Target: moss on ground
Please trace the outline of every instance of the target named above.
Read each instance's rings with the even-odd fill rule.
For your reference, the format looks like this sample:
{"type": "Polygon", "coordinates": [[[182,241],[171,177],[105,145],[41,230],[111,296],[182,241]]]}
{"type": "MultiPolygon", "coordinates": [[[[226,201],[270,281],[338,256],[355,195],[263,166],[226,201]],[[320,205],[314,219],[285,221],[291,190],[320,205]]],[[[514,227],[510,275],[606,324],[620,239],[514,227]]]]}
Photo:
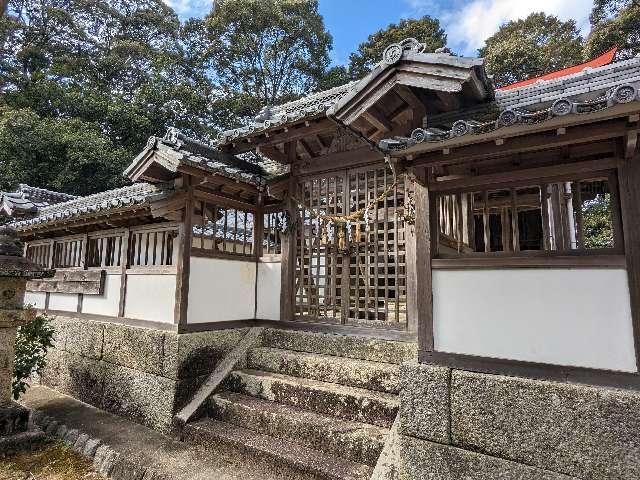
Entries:
{"type": "Polygon", "coordinates": [[[54,441],[44,444],[33,450],[22,452],[0,459],[0,480],[105,480],[102,476],[94,472],[91,462],[60,441],[54,441]]]}

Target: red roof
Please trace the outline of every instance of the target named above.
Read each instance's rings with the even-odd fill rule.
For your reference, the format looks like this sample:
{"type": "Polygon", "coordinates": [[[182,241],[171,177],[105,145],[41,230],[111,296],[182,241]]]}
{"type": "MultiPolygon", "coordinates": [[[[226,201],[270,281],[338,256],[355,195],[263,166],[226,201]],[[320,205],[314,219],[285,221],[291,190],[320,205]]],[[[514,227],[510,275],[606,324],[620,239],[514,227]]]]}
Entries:
{"type": "Polygon", "coordinates": [[[528,79],[508,85],[498,88],[498,90],[508,90],[521,87],[535,83],[540,80],[547,80],[559,78],[580,72],[587,68],[597,68],[611,63],[617,51],[617,47],[615,47],[604,53],[598,57],[585,63],[569,67],[540,76],[528,79]]]}

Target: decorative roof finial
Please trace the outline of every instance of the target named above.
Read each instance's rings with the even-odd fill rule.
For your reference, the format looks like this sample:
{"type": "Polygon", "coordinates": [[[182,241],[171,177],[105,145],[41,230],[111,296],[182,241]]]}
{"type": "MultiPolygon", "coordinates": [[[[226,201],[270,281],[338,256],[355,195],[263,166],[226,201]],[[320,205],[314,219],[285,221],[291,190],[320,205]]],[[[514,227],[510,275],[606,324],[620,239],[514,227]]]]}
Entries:
{"type": "Polygon", "coordinates": [[[435,50],[436,55],[437,54],[441,54],[452,55],[452,53],[451,51],[446,45],[435,50]]]}
{"type": "Polygon", "coordinates": [[[382,62],[387,65],[393,65],[401,59],[405,51],[412,51],[416,53],[420,53],[424,52],[426,45],[413,38],[408,38],[399,43],[394,43],[390,45],[384,50],[382,62]]]}

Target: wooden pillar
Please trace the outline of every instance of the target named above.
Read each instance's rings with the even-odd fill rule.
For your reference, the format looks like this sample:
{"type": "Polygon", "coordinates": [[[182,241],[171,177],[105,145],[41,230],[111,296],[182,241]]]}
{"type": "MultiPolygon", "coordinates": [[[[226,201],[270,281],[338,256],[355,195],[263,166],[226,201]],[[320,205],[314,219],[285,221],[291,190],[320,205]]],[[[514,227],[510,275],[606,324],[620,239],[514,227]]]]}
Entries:
{"type": "Polygon", "coordinates": [[[297,205],[293,198],[296,186],[296,181],[295,177],[290,177],[288,188],[283,206],[284,210],[288,212],[290,221],[294,224],[290,226],[288,234],[281,235],[281,282],[280,305],[280,318],[284,321],[290,321],[294,320],[295,314],[294,306],[296,262],[296,247],[297,205]]]}
{"type": "Polygon", "coordinates": [[[264,227],[264,198],[262,192],[259,196],[255,214],[254,216],[253,243],[253,254],[258,261],[263,255],[264,227]]]}
{"type": "Polygon", "coordinates": [[[636,154],[620,161],[618,172],[619,177],[618,184],[620,197],[621,217],[628,277],[636,357],[636,363],[640,371],[640,187],[640,154],[636,154]]]}
{"type": "Polygon", "coordinates": [[[122,238],[120,254],[120,275],[121,279],[120,286],[120,292],[118,313],[118,317],[124,317],[125,313],[127,280],[127,269],[129,265],[130,228],[127,228],[122,238]]]}
{"type": "Polygon", "coordinates": [[[174,312],[174,323],[180,326],[186,325],[187,319],[191,250],[192,248],[193,228],[192,224],[193,218],[194,196],[194,191],[190,177],[185,175],[182,179],[182,185],[186,192],[185,209],[183,215],[183,220],[179,229],[179,237],[178,252],[176,270],[176,292],[174,312]]]}
{"type": "Polygon", "coordinates": [[[409,331],[418,333],[418,343],[420,351],[433,351],[434,344],[433,335],[433,313],[431,256],[431,214],[434,209],[430,208],[431,200],[427,185],[426,168],[422,167],[414,170],[415,179],[414,184],[415,214],[415,224],[409,227],[406,239],[407,305],[408,326],[409,331]]]}

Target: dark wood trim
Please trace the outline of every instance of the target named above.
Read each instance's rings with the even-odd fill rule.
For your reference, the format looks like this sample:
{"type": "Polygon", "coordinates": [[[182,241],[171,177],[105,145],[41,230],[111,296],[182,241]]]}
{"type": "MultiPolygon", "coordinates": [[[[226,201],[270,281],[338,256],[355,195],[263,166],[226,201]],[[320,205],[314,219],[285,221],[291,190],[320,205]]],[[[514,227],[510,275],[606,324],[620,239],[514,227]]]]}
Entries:
{"type": "Polygon", "coordinates": [[[426,186],[427,182],[425,168],[417,168],[414,172],[413,193],[415,205],[415,224],[411,226],[407,225],[407,234],[405,239],[406,251],[407,312],[408,330],[412,332],[417,332],[420,346],[427,350],[433,350],[433,312],[431,266],[431,234],[430,215],[431,211],[429,190],[426,186]]]}
{"type": "Polygon", "coordinates": [[[187,194],[184,213],[182,222],[180,226],[176,281],[176,293],[174,311],[174,323],[182,325],[187,323],[188,300],[190,268],[190,261],[192,245],[193,228],[192,228],[194,200],[194,189],[191,183],[191,178],[187,176],[183,177],[184,186],[187,190],[187,194]]]}
{"type": "Polygon", "coordinates": [[[619,196],[621,211],[621,221],[624,240],[627,270],[629,287],[636,361],[640,370],[640,153],[635,156],[621,161],[618,172],[619,188],[619,196]]]}
{"type": "Polygon", "coordinates": [[[294,224],[294,226],[289,233],[281,235],[281,257],[282,261],[281,268],[280,318],[284,320],[294,319],[294,307],[296,259],[296,227],[298,214],[297,207],[293,197],[297,183],[297,177],[290,177],[286,199],[284,206],[289,213],[289,217],[294,224]]]}
{"type": "Polygon", "coordinates": [[[298,320],[292,321],[262,320],[257,319],[254,325],[281,329],[305,331],[346,335],[352,335],[389,340],[408,342],[417,342],[416,334],[405,330],[390,330],[378,328],[345,325],[298,320]]]}
{"type": "Polygon", "coordinates": [[[621,372],[580,367],[564,366],[523,361],[485,357],[433,351],[429,352],[421,350],[418,355],[421,363],[444,366],[456,369],[483,373],[522,377],[543,380],[621,388],[640,390],[640,375],[636,373],[621,372]]]}
{"type": "Polygon", "coordinates": [[[191,257],[209,258],[218,259],[241,261],[252,262],[256,262],[256,255],[245,255],[240,253],[226,252],[222,252],[218,251],[199,248],[191,248],[191,257]]]}
{"type": "Polygon", "coordinates": [[[559,255],[537,255],[533,256],[517,255],[487,256],[448,258],[438,258],[432,260],[432,268],[437,270],[458,269],[498,269],[521,268],[622,268],[626,266],[625,256],[618,254],[608,255],[567,255],[568,252],[559,252],[559,255]]]}
{"type": "Polygon", "coordinates": [[[430,191],[444,193],[457,193],[461,191],[471,191],[475,188],[486,187],[496,188],[518,186],[524,183],[533,183],[543,180],[547,183],[552,183],[556,179],[563,181],[567,181],[575,179],[587,179],[591,174],[595,177],[599,176],[608,177],[610,170],[617,168],[619,160],[615,158],[605,158],[601,159],[534,168],[528,168],[511,171],[443,181],[436,181],[429,184],[430,191]]]}
{"type": "Polygon", "coordinates": [[[236,198],[231,198],[224,195],[216,194],[202,190],[194,190],[194,198],[197,200],[202,200],[214,202],[217,206],[230,207],[254,213],[256,210],[256,205],[251,202],[240,201],[236,198]]]}
{"type": "Polygon", "coordinates": [[[48,315],[73,318],[104,323],[110,323],[129,326],[139,328],[145,328],[170,332],[177,332],[177,326],[171,323],[160,322],[122,317],[117,317],[95,314],[72,312],[56,310],[39,310],[48,315]]]}
{"type": "Polygon", "coordinates": [[[129,259],[130,231],[128,228],[124,233],[122,240],[120,256],[120,285],[119,294],[118,317],[125,317],[127,281],[127,271],[129,259]]]}
{"type": "Polygon", "coordinates": [[[216,322],[193,323],[191,324],[179,325],[177,329],[178,333],[191,333],[231,329],[242,328],[249,328],[257,325],[255,319],[246,319],[244,320],[240,320],[216,322]]]}

